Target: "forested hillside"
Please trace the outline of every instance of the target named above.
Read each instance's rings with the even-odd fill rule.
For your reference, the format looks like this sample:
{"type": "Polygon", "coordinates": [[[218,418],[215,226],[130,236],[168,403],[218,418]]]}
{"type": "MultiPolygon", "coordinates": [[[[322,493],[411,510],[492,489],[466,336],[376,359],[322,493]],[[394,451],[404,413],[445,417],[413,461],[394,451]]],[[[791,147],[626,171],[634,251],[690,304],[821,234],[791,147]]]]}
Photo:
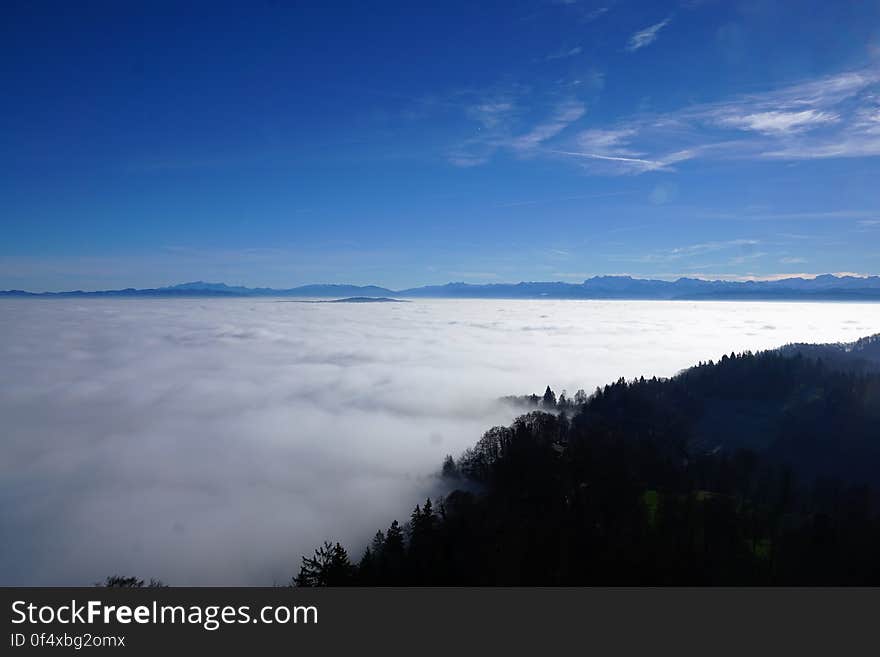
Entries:
{"type": "Polygon", "coordinates": [[[851,370],[797,353],[764,352],[726,355],[718,362],[702,363],[669,380],[620,380],[574,400],[556,399],[551,390],[530,400],[544,408],[519,417],[511,426],[491,428],[470,450],[443,463],[442,476],[451,490],[444,498],[417,505],[407,523],[378,532],[361,558],[353,562],[342,545],[327,543],[304,561],[294,583],[303,586],[328,585],[840,584],[880,584],[880,522],[875,491],[880,483],[880,375],[857,368],[851,370]]]}
{"type": "Polygon", "coordinates": [[[838,369],[849,371],[871,371],[880,372],[880,334],[866,337],[850,343],[814,344],[792,344],[781,347],[780,352],[784,355],[793,356],[799,354],[810,358],[823,360],[826,364],[838,369]]]}

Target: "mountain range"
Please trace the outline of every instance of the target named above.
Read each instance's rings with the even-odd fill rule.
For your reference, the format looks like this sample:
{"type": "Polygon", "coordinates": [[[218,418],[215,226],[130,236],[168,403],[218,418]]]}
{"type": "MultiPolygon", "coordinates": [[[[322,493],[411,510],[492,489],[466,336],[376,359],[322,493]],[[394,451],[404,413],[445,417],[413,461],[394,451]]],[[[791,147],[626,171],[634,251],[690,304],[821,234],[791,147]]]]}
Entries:
{"type": "Polygon", "coordinates": [[[674,281],[635,278],[628,276],[596,276],[579,283],[553,282],[534,282],[479,284],[456,282],[397,290],[371,285],[314,284],[282,289],[245,287],[199,281],[165,287],[142,289],[129,288],[116,290],[48,292],[36,293],[17,290],[0,291],[0,296],[11,297],[293,297],[316,298],[366,297],[538,299],[644,299],[673,300],[790,300],[842,301],[880,300],[880,276],[858,277],[826,274],[811,278],[798,277],[769,281],[732,281],[680,278],[674,281]]]}

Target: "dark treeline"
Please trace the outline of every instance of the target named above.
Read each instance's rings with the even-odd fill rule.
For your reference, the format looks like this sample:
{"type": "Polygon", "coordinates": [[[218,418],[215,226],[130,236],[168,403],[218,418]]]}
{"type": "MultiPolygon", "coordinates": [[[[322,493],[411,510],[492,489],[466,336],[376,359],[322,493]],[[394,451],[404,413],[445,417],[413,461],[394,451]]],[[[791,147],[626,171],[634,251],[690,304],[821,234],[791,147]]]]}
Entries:
{"type": "Polygon", "coordinates": [[[827,365],[833,368],[847,371],[880,372],[880,334],[862,338],[854,342],[846,343],[814,344],[795,343],[784,346],[779,349],[780,354],[792,356],[799,354],[815,359],[820,359],[827,365]]]}
{"type": "Polygon", "coordinates": [[[164,588],[167,586],[160,580],[151,578],[148,583],[138,577],[114,575],[108,577],[102,582],[94,584],[96,587],[115,588],[164,588]]]}
{"type": "Polygon", "coordinates": [[[534,394],[518,396],[513,395],[500,398],[501,400],[515,406],[530,409],[541,409],[550,412],[571,412],[588,401],[588,394],[581,388],[570,397],[565,389],[558,396],[548,385],[543,395],[534,394]]]}
{"type": "Polygon", "coordinates": [[[448,456],[441,470],[452,491],[442,499],[418,504],[404,526],[394,521],[387,530],[378,532],[361,558],[353,562],[341,544],[326,543],[303,561],[294,583],[301,586],[346,585],[489,585],[880,584],[880,519],[875,492],[880,481],[880,375],[825,366],[820,360],[769,352],[726,356],[719,362],[698,365],[669,380],[623,380],[560,403],[550,389],[533,404],[539,408],[518,418],[510,427],[494,427],[457,459],[448,456]]]}

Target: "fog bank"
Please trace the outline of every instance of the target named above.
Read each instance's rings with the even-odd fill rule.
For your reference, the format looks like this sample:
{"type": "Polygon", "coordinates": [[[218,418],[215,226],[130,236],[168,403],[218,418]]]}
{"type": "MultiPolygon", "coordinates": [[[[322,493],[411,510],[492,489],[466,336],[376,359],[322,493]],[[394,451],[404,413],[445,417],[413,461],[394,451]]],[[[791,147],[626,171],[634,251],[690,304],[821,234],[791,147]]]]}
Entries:
{"type": "Polygon", "coordinates": [[[300,558],[325,539],[343,540],[356,557],[376,529],[406,518],[416,502],[437,491],[435,473],[445,453],[459,454],[493,424],[510,422],[515,412],[495,399],[511,394],[594,387],[623,376],[668,376],[689,365],[737,350],[770,348],[789,342],[847,341],[880,331],[880,304],[812,303],[433,300],[399,304],[297,304],[265,299],[87,299],[0,300],[0,536],[0,585],[88,585],[114,573],[160,578],[174,585],[232,585],[285,583],[297,572],[300,558]]]}

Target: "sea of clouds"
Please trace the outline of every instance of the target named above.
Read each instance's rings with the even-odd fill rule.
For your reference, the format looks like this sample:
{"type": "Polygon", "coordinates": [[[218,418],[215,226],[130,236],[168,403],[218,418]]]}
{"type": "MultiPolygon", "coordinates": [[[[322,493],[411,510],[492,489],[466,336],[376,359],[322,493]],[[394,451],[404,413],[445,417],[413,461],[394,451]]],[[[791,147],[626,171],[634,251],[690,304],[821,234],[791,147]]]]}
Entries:
{"type": "Polygon", "coordinates": [[[160,578],[173,585],[284,585],[298,570],[299,558],[325,539],[341,540],[357,557],[376,529],[406,518],[416,502],[442,492],[435,474],[445,453],[458,454],[492,425],[511,421],[517,411],[496,400],[505,394],[587,389],[621,377],[668,376],[700,360],[717,359],[725,352],[774,347],[790,341],[847,341],[880,331],[880,304],[740,303],[736,302],[435,300],[396,304],[315,304],[271,300],[0,299],[0,585],[89,585],[113,573],[160,578]]]}

